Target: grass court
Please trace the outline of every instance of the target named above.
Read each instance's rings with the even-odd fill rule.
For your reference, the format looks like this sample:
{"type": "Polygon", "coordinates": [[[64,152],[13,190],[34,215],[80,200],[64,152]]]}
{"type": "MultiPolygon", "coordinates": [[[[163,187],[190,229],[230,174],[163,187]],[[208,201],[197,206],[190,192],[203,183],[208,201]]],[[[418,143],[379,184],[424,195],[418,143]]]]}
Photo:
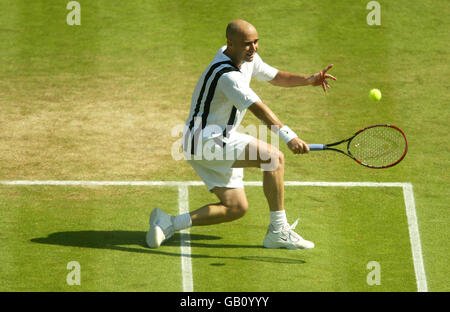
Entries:
{"type": "MultiPolygon", "coordinates": [[[[0,291],[124,291],[179,292],[185,290],[239,292],[379,291],[384,292],[449,291],[448,255],[449,215],[448,210],[449,124],[449,50],[448,34],[450,9],[446,1],[381,1],[381,25],[367,25],[367,1],[156,1],[81,0],[81,25],[68,26],[66,22],[68,0],[3,0],[0,11],[0,206],[0,291]],[[172,136],[171,129],[184,123],[188,115],[192,92],[200,75],[220,47],[225,44],[225,28],[229,20],[243,18],[256,26],[260,39],[258,52],[264,61],[278,69],[310,75],[333,63],[330,73],[338,78],[325,95],[320,87],[280,88],[253,80],[251,87],[278,116],[308,143],[328,143],[347,137],[360,128],[377,123],[392,123],[406,132],[409,145],[408,156],[397,166],[384,170],[369,170],[343,156],[325,152],[300,156],[291,154],[285,145],[280,147],[286,156],[285,181],[309,182],[402,183],[412,186],[415,218],[410,220],[404,187],[390,187],[286,185],[286,209],[290,224],[299,216],[298,233],[317,244],[314,249],[305,251],[269,250],[261,247],[269,220],[268,208],[260,185],[246,185],[250,209],[245,217],[235,222],[213,226],[191,228],[189,232],[178,233],[157,251],[144,246],[149,214],[156,205],[172,215],[183,209],[192,210],[217,199],[204,188],[188,162],[172,159],[171,146],[180,137],[172,136]],[[80,263],[81,285],[69,286],[66,279],[70,260],[80,263]],[[369,263],[375,261],[381,266],[380,285],[368,284],[369,263]],[[416,219],[421,243],[420,258],[415,254],[410,221],[416,219]],[[176,181],[173,185],[130,184],[118,185],[119,181],[176,181]],[[372,102],[367,95],[372,88],[379,88],[384,95],[380,102],[372,102]],[[110,184],[72,183],[66,181],[116,181],[110,184]],[[61,181],[58,183],[14,183],[10,181],[61,181]],[[424,275],[417,275],[417,263],[423,264],[424,275]]],[[[261,170],[245,169],[245,182],[261,182],[261,170]]],[[[248,112],[242,125],[259,125],[259,121],[248,112]]]]}

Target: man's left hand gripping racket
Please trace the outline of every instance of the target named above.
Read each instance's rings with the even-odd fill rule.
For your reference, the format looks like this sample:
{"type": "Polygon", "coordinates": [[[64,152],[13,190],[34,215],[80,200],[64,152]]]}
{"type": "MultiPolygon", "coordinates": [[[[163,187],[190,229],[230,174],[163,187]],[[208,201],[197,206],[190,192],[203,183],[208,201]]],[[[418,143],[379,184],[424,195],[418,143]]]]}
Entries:
{"type": "Polygon", "coordinates": [[[402,130],[395,126],[384,124],[379,124],[367,127],[358,131],[350,138],[329,144],[308,144],[310,151],[329,150],[336,151],[346,155],[353,159],[358,163],[366,167],[378,169],[389,168],[399,163],[406,155],[408,146],[406,137],[402,130]],[[338,149],[332,147],[339,145],[347,142],[346,151],[338,149]]]}

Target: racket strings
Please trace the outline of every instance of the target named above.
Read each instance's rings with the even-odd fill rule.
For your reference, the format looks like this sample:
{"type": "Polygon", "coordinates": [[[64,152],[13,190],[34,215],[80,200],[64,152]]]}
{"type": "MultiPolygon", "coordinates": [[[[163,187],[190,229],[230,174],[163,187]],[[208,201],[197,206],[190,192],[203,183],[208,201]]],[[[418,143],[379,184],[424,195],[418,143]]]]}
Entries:
{"type": "Polygon", "coordinates": [[[353,138],[349,146],[349,152],[358,160],[368,165],[378,167],[387,166],[396,162],[404,155],[406,148],[406,141],[402,133],[395,128],[383,126],[366,129],[353,138]]]}

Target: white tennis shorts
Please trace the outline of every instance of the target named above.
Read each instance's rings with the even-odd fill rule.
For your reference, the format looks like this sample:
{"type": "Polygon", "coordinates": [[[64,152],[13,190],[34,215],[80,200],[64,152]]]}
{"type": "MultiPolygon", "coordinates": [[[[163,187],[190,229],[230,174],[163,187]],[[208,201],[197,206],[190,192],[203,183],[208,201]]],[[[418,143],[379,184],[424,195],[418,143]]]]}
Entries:
{"type": "Polygon", "coordinates": [[[244,188],[243,181],[243,168],[232,168],[232,166],[237,159],[242,156],[246,146],[255,138],[252,136],[234,131],[232,131],[227,138],[221,139],[220,141],[212,139],[206,139],[202,141],[202,145],[204,152],[201,159],[194,159],[193,155],[192,158],[187,160],[211,192],[214,187],[240,188],[244,188]],[[225,144],[220,144],[225,141],[225,144]]]}

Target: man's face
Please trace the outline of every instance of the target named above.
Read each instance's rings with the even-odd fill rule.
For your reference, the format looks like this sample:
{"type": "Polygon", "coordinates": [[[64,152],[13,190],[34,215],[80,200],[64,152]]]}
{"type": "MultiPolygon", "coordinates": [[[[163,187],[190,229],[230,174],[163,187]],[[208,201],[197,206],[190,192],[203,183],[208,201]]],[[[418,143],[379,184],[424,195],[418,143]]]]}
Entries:
{"type": "Polygon", "coordinates": [[[237,59],[241,61],[241,63],[245,62],[249,62],[253,61],[254,56],[258,49],[258,42],[259,40],[257,31],[252,26],[244,31],[236,35],[231,42],[233,53],[237,59]]]}

